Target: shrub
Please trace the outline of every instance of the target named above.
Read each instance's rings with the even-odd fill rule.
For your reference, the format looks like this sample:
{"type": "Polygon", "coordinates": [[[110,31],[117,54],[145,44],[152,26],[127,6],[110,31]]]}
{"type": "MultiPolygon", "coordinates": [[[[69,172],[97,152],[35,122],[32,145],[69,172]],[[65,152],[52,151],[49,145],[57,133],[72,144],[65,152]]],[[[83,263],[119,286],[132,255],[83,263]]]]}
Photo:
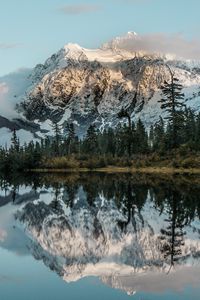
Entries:
{"type": "Polygon", "coordinates": [[[186,168],[196,168],[200,167],[200,162],[198,158],[190,157],[189,158],[185,158],[185,159],[181,161],[181,167],[186,168]]]}
{"type": "Polygon", "coordinates": [[[81,167],[85,167],[91,169],[101,168],[106,167],[107,164],[104,158],[103,157],[97,158],[93,158],[95,157],[88,159],[87,161],[81,162],[81,167]]]}
{"type": "Polygon", "coordinates": [[[44,163],[43,167],[45,168],[52,169],[69,169],[78,168],[79,166],[79,162],[72,157],[54,157],[56,158],[51,158],[46,160],[44,163]]]}

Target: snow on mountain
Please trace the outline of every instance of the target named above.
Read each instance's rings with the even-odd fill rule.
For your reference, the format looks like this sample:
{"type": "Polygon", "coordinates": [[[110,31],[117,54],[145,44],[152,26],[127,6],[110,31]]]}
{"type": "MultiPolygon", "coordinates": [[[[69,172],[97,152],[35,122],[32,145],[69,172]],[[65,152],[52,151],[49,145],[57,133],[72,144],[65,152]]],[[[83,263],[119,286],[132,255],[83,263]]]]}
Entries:
{"type": "Polygon", "coordinates": [[[133,51],[122,46],[130,42],[133,43],[141,38],[134,32],[129,32],[124,36],[115,38],[98,49],[87,49],[75,44],[67,44],[59,51],[46,60],[45,64],[39,64],[32,70],[23,70],[0,78],[0,87],[1,115],[11,121],[19,119],[37,124],[37,129],[31,129],[32,138],[44,136],[45,132],[51,134],[49,123],[53,120],[60,123],[73,122],[77,125],[78,134],[84,134],[90,123],[94,123],[102,129],[108,126],[115,126],[119,121],[116,117],[121,108],[127,108],[134,121],[140,118],[149,126],[157,121],[162,112],[158,101],[160,97],[160,87],[164,80],[169,80],[169,71],[166,64],[170,66],[184,87],[186,105],[198,112],[200,108],[200,63],[195,61],[176,59],[171,55],[165,55],[146,53],[139,51],[133,51]]]}
{"type": "Polygon", "coordinates": [[[66,44],[68,45],[64,46],[64,51],[63,60],[60,66],[67,66],[67,62],[69,59],[72,60],[82,61],[86,60],[91,61],[98,61],[102,63],[113,63],[122,60],[127,59],[131,59],[134,55],[127,51],[122,51],[115,49],[109,48],[105,48],[105,45],[101,46],[103,47],[99,49],[89,49],[83,48],[76,44],[66,44]]]}

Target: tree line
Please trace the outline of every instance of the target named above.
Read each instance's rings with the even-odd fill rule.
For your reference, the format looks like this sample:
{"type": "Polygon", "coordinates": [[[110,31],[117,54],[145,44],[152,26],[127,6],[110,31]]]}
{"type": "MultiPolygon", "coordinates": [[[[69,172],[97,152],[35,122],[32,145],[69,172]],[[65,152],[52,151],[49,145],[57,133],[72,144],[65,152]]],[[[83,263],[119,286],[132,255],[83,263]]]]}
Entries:
{"type": "MultiPolygon", "coordinates": [[[[97,128],[94,123],[90,125],[85,136],[80,139],[76,133],[74,123],[67,124],[64,129],[57,123],[53,123],[52,127],[54,134],[52,137],[48,136],[39,142],[31,142],[21,146],[15,130],[13,130],[10,149],[0,148],[0,170],[20,170],[36,168],[45,166],[45,163],[51,159],[66,158],[73,157],[80,161],[87,161],[88,159],[101,157],[101,159],[108,159],[112,163],[112,159],[121,158],[128,160],[138,156],[156,154],[160,156],[165,156],[178,151],[182,154],[187,154],[200,151],[200,113],[196,114],[192,110],[184,105],[184,100],[183,87],[171,71],[171,80],[165,82],[161,88],[162,94],[160,101],[161,107],[164,111],[164,118],[160,117],[158,121],[148,129],[140,118],[137,122],[131,122],[131,116],[127,109],[123,109],[118,113],[118,117],[122,121],[114,128],[109,127],[102,131],[97,128]],[[126,118],[127,122],[123,122],[126,118]]],[[[62,159],[60,163],[62,166],[62,159]]]]}

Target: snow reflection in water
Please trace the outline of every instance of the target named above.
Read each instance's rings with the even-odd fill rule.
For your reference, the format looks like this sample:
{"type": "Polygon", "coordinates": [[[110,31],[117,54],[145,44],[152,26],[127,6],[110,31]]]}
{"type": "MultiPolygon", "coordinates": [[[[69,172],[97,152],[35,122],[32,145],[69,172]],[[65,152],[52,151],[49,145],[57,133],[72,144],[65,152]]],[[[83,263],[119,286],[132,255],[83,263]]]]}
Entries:
{"type": "Polygon", "coordinates": [[[167,289],[176,290],[182,290],[186,285],[198,286],[200,276],[200,220],[200,203],[199,199],[200,185],[200,178],[155,178],[123,174],[117,175],[95,174],[91,175],[79,174],[60,177],[55,176],[30,179],[24,186],[17,183],[8,184],[3,181],[0,202],[1,207],[0,214],[0,246],[21,253],[31,253],[36,260],[41,260],[47,267],[58,274],[67,282],[74,282],[84,277],[97,276],[106,284],[114,288],[121,289],[130,295],[139,292],[162,292],[167,289]]]}

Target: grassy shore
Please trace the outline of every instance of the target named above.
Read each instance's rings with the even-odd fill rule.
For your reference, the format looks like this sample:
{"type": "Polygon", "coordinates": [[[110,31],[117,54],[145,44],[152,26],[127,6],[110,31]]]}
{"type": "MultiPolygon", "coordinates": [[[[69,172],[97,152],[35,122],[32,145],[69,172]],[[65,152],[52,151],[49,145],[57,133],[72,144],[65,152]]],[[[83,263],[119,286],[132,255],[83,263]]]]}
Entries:
{"type": "Polygon", "coordinates": [[[128,159],[129,158],[122,158],[94,157],[88,157],[84,159],[78,158],[73,156],[55,157],[46,159],[42,161],[41,166],[30,170],[31,172],[46,173],[55,173],[78,172],[96,172],[119,173],[132,173],[155,174],[200,174],[200,153],[196,154],[192,154],[185,156],[175,153],[167,156],[151,155],[142,155],[128,159]]]}

